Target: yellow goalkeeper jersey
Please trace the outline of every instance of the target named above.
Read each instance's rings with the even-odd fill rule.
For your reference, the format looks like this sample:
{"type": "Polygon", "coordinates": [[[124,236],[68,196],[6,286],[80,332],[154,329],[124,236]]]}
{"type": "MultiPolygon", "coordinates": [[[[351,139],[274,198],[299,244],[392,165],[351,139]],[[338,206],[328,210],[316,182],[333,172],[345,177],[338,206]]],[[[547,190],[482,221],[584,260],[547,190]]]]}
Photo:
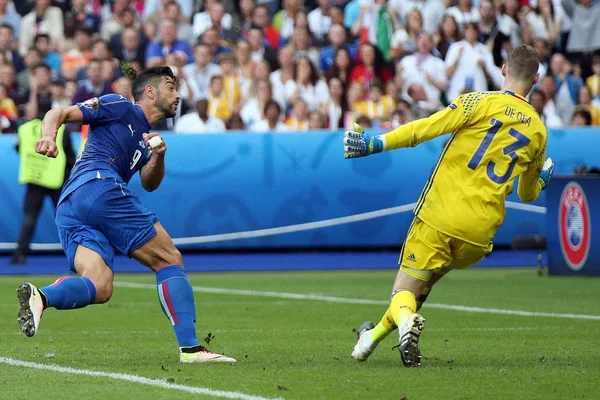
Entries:
{"type": "Polygon", "coordinates": [[[474,92],[461,95],[445,109],[427,118],[417,120],[396,129],[385,135],[387,149],[414,146],[447,133],[452,133],[443,150],[441,156],[423,190],[414,210],[416,217],[443,233],[473,244],[484,246],[489,244],[505,218],[505,199],[512,192],[514,181],[519,175],[518,195],[523,201],[532,202],[539,196],[541,189],[538,179],[545,159],[547,132],[537,112],[523,97],[508,91],[492,92],[474,92]]]}

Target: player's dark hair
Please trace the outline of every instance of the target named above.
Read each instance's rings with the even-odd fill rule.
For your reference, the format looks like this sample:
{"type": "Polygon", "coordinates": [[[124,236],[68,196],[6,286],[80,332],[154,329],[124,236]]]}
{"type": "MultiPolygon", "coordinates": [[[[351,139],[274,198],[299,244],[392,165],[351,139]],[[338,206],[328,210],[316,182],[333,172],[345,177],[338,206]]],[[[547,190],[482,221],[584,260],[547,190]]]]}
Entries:
{"type": "Polygon", "coordinates": [[[164,66],[159,66],[148,68],[140,73],[132,67],[131,63],[121,62],[121,69],[124,75],[132,81],[132,93],[135,101],[139,101],[143,96],[146,86],[149,85],[156,87],[160,84],[161,77],[168,77],[172,79],[176,82],[179,80],[175,77],[170,67],[164,66]]]}
{"type": "Polygon", "coordinates": [[[515,80],[528,83],[532,81],[539,69],[539,57],[534,48],[528,45],[521,45],[514,48],[509,54],[506,65],[507,67],[507,76],[515,80]]]}

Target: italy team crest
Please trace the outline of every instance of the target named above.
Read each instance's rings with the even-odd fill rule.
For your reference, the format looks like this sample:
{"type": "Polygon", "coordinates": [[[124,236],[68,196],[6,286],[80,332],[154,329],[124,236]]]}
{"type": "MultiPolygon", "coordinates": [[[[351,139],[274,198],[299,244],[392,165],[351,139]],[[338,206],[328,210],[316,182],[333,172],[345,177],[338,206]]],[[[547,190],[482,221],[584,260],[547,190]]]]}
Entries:
{"type": "Polygon", "coordinates": [[[559,209],[559,239],[563,256],[566,262],[572,270],[577,271],[583,267],[587,259],[590,247],[591,231],[590,215],[587,200],[584,192],[580,185],[574,182],[570,182],[565,187],[562,193],[559,209]]]}

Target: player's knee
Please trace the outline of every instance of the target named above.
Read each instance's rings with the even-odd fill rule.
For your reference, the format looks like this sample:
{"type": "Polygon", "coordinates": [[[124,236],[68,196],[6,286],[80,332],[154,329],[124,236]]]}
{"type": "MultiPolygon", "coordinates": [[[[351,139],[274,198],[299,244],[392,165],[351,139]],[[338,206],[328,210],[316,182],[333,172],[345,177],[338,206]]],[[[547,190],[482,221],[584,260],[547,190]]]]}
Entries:
{"type": "Polygon", "coordinates": [[[183,263],[182,256],[179,250],[174,246],[172,246],[168,251],[169,254],[168,259],[169,265],[178,265],[183,267],[183,263]]]}
{"type": "Polygon", "coordinates": [[[107,281],[99,283],[100,284],[95,284],[96,288],[96,293],[95,304],[103,304],[109,301],[112,296],[113,292],[113,285],[112,281],[107,281]]]}
{"type": "Polygon", "coordinates": [[[161,251],[153,258],[153,262],[150,268],[156,272],[161,269],[170,266],[175,265],[183,267],[183,263],[182,256],[178,249],[174,246],[169,246],[161,251]]]}

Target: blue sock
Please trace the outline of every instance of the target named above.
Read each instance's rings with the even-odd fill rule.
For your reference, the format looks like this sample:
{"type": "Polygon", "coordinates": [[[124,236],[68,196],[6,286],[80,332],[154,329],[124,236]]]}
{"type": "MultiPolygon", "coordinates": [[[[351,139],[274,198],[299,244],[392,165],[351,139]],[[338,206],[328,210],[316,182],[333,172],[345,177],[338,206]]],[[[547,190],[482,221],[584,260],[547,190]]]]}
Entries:
{"type": "Polygon", "coordinates": [[[62,277],[51,285],[40,289],[45,299],[45,307],[53,307],[60,310],[81,308],[94,303],[96,295],[96,288],[92,282],[86,277],[62,277]]]}
{"type": "Polygon", "coordinates": [[[192,288],[188,280],[185,272],[181,266],[173,265],[159,270],[156,274],[156,279],[159,298],[161,306],[163,311],[170,321],[173,326],[180,349],[198,346],[199,342],[196,336],[195,326],[196,318],[194,298],[192,288]]]}

